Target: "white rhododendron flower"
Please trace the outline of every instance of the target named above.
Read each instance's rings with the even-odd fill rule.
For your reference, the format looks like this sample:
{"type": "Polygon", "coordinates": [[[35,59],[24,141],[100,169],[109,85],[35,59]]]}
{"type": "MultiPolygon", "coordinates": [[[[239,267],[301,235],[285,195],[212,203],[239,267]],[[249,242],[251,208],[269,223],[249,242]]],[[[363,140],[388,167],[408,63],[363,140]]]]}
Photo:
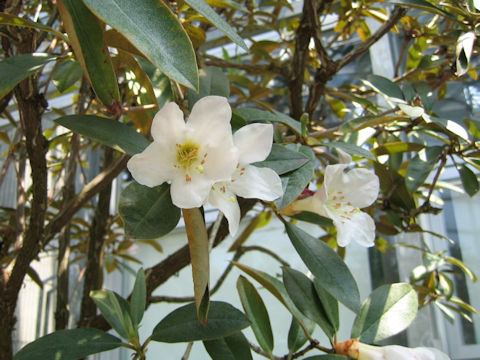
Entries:
{"type": "Polygon", "coordinates": [[[240,219],[240,209],[236,197],[237,195],[246,198],[255,198],[268,201],[272,201],[283,195],[281,180],[277,173],[273,170],[269,168],[261,168],[249,164],[265,160],[271,151],[273,136],[273,126],[270,124],[252,124],[243,127],[236,132],[233,136],[234,143],[239,151],[239,157],[238,164],[235,171],[232,176],[228,181],[217,182],[213,187],[208,199],[208,203],[217,208],[224,214],[228,221],[230,234],[233,235],[237,232],[240,219]]]}
{"type": "Polygon", "coordinates": [[[335,344],[336,353],[348,356],[353,359],[364,360],[450,360],[449,356],[437,349],[424,347],[410,348],[396,345],[382,346],[373,346],[362,343],[355,339],[351,339],[346,341],[335,344]]]}
{"type": "Polygon", "coordinates": [[[214,183],[230,179],[238,163],[238,151],[233,143],[232,132],[230,123],[231,115],[231,109],[226,98],[217,96],[207,96],[196,102],[186,123],[183,114],[176,103],[168,103],[155,115],[151,128],[151,133],[154,141],[141,153],[133,156],[128,162],[127,166],[133,177],[138,183],[151,187],[159,185],[165,182],[171,182],[171,195],[173,204],[181,208],[192,208],[202,206],[206,201],[214,183]]]}
{"type": "Polygon", "coordinates": [[[375,233],[375,223],[371,217],[359,209],[369,206],[377,199],[379,191],[379,178],[371,171],[360,167],[345,172],[351,157],[342,152],[340,157],[345,163],[326,166],[324,182],[321,188],[312,196],[297,200],[289,206],[286,215],[297,213],[303,211],[315,212],[322,216],[332,219],[337,231],[337,244],[343,247],[347,245],[353,240],[364,246],[370,247],[374,245],[375,233]]]}

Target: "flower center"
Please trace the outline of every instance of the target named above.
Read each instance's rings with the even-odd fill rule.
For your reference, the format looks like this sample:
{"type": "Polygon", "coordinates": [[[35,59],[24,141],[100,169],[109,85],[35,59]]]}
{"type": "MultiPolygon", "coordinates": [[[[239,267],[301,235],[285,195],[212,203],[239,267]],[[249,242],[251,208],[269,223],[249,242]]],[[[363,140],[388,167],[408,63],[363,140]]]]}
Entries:
{"type": "Polygon", "coordinates": [[[177,149],[176,159],[178,166],[186,170],[190,169],[192,165],[198,161],[199,155],[200,146],[194,142],[188,141],[181,145],[176,143],[177,149]]]}
{"type": "Polygon", "coordinates": [[[360,211],[359,209],[353,206],[351,202],[346,200],[345,197],[341,191],[333,191],[328,194],[328,198],[325,204],[328,209],[333,213],[337,215],[344,220],[342,222],[346,221],[350,221],[352,215],[360,211]]]}

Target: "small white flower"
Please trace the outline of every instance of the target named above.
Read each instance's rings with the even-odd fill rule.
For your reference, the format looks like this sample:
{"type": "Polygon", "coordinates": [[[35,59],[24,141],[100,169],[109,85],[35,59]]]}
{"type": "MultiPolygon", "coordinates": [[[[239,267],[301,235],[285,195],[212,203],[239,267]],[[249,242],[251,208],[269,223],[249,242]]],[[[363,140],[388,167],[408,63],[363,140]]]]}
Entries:
{"type": "MultiPolygon", "coordinates": [[[[371,217],[359,209],[369,206],[377,199],[379,190],[379,179],[371,170],[356,168],[346,172],[348,162],[332,165],[327,165],[325,172],[324,182],[321,188],[312,196],[296,201],[289,206],[290,213],[297,213],[301,211],[310,211],[331,219],[337,229],[337,244],[343,247],[347,245],[353,240],[364,246],[370,247],[374,245],[375,233],[375,223],[371,217]]],[[[350,162],[352,158],[342,153],[342,161],[350,162]]]]}
{"type": "Polygon", "coordinates": [[[346,341],[335,344],[336,353],[348,356],[353,359],[364,360],[451,360],[448,356],[439,350],[434,348],[419,347],[415,348],[410,348],[396,345],[382,346],[373,346],[362,343],[355,339],[351,339],[346,341]]]}
{"type": "Polygon", "coordinates": [[[242,127],[233,136],[234,145],[239,149],[239,158],[237,167],[231,178],[227,181],[218,182],[213,186],[208,199],[208,203],[217,208],[224,214],[228,221],[230,234],[233,235],[237,232],[240,219],[240,210],[236,196],[240,196],[244,198],[255,198],[268,201],[272,201],[283,195],[281,180],[275,171],[269,168],[261,168],[249,164],[265,160],[271,151],[273,135],[273,126],[270,124],[253,124],[242,127]]]}
{"type": "Polygon", "coordinates": [[[193,108],[186,123],[183,114],[175,103],[168,103],[156,114],[152,122],[151,133],[154,141],[141,153],[133,156],[128,162],[127,166],[133,177],[138,183],[151,187],[159,185],[165,182],[171,182],[171,195],[173,204],[181,208],[189,208],[200,207],[206,202],[212,186],[216,182],[230,179],[238,162],[238,151],[234,145],[230,123],[231,115],[231,109],[226,98],[217,96],[207,96],[198,101],[193,108]]]}

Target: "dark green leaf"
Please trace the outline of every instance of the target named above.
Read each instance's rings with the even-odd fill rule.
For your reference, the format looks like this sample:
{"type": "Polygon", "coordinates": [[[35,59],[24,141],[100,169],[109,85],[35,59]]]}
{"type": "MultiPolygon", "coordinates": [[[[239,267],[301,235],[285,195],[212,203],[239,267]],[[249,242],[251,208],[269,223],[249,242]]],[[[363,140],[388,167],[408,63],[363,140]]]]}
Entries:
{"type": "Polygon", "coordinates": [[[314,286],[317,294],[322,304],[325,311],[327,317],[330,323],[333,327],[336,333],[338,332],[340,324],[339,319],[339,313],[338,302],[322,285],[321,281],[315,277],[313,283],[314,281],[314,286]]]}
{"type": "Polygon", "coordinates": [[[90,11],[82,1],[72,0],[58,0],[58,9],[62,18],[64,26],[69,36],[70,41],[76,57],[82,66],[86,75],[89,79],[93,89],[101,102],[107,106],[111,106],[120,100],[119,90],[116,75],[111,60],[108,49],[104,42],[103,33],[103,29],[99,21],[90,11]]]}
{"type": "Polygon", "coordinates": [[[53,120],[58,124],[80,134],[93,139],[103,144],[131,155],[142,152],[150,143],[147,139],[133,128],[123,123],[110,119],[93,115],[69,115],[53,120]]]}
{"type": "Polygon", "coordinates": [[[332,296],[356,313],[360,310],[360,297],[357,285],[350,271],[344,262],[335,251],[322,241],[313,237],[291,223],[287,223],[286,226],[287,233],[296,250],[313,275],[318,278],[318,280],[325,290],[329,292],[332,296]]]}
{"type": "Polygon", "coordinates": [[[333,226],[333,221],[330,219],[322,216],[316,213],[311,212],[307,211],[303,211],[303,212],[291,216],[291,218],[315,224],[322,226],[333,226]]]}
{"type": "Polygon", "coordinates": [[[332,339],[334,335],[334,330],[332,324],[330,324],[322,304],[319,299],[314,287],[313,282],[302,273],[296,270],[284,267],[283,270],[283,281],[290,298],[291,298],[299,310],[308,318],[316,322],[330,339],[332,339]]]}
{"type": "Polygon", "coordinates": [[[383,164],[376,162],[375,161],[374,166],[376,175],[380,178],[380,185],[382,193],[386,194],[390,194],[390,200],[397,206],[401,207],[407,210],[415,209],[416,205],[412,196],[408,190],[404,178],[394,170],[383,164]]]}
{"type": "Polygon", "coordinates": [[[199,70],[199,93],[195,92],[192,90],[188,92],[188,98],[189,108],[192,109],[194,104],[200,99],[206,96],[212,95],[216,95],[226,97],[230,96],[230,84],[228,79],[223,72],[221,68],[215,67],[206,67],[199,70]]]}
{"type": "Polygon", "coordinates": [[[170,186],[165,183],[157,187],[151,188],[132,182],[128,187],[124,189],[120,195],[119,202],[119,212],[124,222],[126,234],[138,238],[156,238],[165,235],[174,229],[180,218],[180,210],[172,204],[170,193],[170,186]]]}
{"type": "Polygon", "coordinates": [[[52,79],[54,84],[57,88],[59,92],[63,92],[73,85],[74,85],[77,80],[79,80],[83,73],[81,66],[76,60],[71,59],[62,63],[56,68],[52,79]]]}
{"type": "Polygon", "coordinates": [[[146,305],[146,282],[144,269],[140,268],[137,273],[130,301],[130,312],[133,323],[136,327],[139,325],[143,317],[146,305]]]}
{"type": "Polygon", "coordinates": [[[328,145],[337,148],[346,152],[352,155],[356,155],[369,159],[375,160],[375,156],[369,151],[358,146],[352,144],[340,142],[332,142],[328,145]]]}
{"type": "Polygon", "coordinates": [[[73,360],[80,359],[87,356],[114,349],[119,347],[123,344],[120,339],[95,328],[77,328],[79,329],[63,330],[52,333],[42,337],[28,344],[15,354],[13,360],[73,360]]]}
{"type": "Polygon", "coordinates": [[[416,190],[423,184],[434,167],[437,163],[437,161],[443,150],[443,146],[429,146],[418,153],[415,157],[411,159],[407,167],[406,176],[405,180],[407,188],[412,192],[416,190]]]}
{"type": "MultiPolygon", "coordinates": [[[[294,317],[292,317],[291,325],[290,326],[288,336],[288,348],[290,353],[294,353],[297,351],[307,342],[308,338],[305,334],[305,332],[294,317]]],[[[315,328],[315,323],[307,318],[304,318],[304,325],[306,329],[311,336],[315,328]]]]}
{"type": "Polygon", "coordinates": [[[173,343],[215,339],[231,335],[250,325],[248,318],[241,312],[228,303],[211,301],[210,306],[207,325],[203,325],[198,321],[195,304],[191,303],[175,310],[162,319],[152,332],[152,340],[162,342],[173,343]]]}
{"type": "Polygon", "coordinates": [[[249,343],[245,336],[242,332],[238,332],[223,338],[211,340],[207,340],[203,342],[205,348],[210,356],[212,360],[252,360],[252,356],[249,343]]]}
{"type": "Polygon", "coordinates": [[[245,50],[249,50],[247,46],[243,40],[229,24],[222,18],[203,0],[185,0],[185,2],[206,18],[229,38],[234,42],[245,50]]]}
{"type": "Polygon", "coordinates": [[[192,89],[198,89],[198,73],[195,55],[192,44],[181,24],[171,10],[160,1],[152,0],[144,0],[140,2],[128,0],[84,0],[85,4],[98,16],[104,21],[122,34],[156,66],[166,75],[172,79],[192,89]]]}
{"type": "Polygon", "coordinates": [[[95,303],[102,314],[107,321],[118,334],[123,338],[127,340],[134,339],[134,338],[138,339],[138,333],[135,326],[134,327],[130,313],[130,308],[126,300],[121,297],[113,291],[99,290],[95,290],[90,293],[90,297],[95,301],[95,303]]]}
{"type": "Polygon", "coordinates": [[[360,312],[354,322],[351,334],[352,338],[358,338],[365,343],[373,343],[387,338],[400,332],[409,326],[416,316],[418,307],[418,301],[416,293],[409,283],[397,283],[395,284],[386,284],[374,290],[364,303],[360,312]]]}
{"type": "Polygon", "coordinates": [[[281,210],[297,198],[307,186],[311,180],[313,176],[314,169],[316,165],[316,158],[311,148],[306,146],[302,146],[297,150],[308,157],[308,162],[294,171],[284,175],[281,177],[284,194],[283,197],[275,201],[277,208],[281,210]]]}
{"type": "Polygon", "coordinates": [[[25,54],[13,56],[0,61],[0,98],[2,98],[9,92],[19,83],[26,78],[41,69],[46,63],[57,59],[56,56],[40,53],[36,53],[32,54],[25,54]]]}
{"type": "Polygon", "coordinates": [[[297,151],[291,150],[284,146],[276,144],[273,144],[271,152],[268,157],[264,161],[251,164],[258,167],[267,167],[273,169],[277,174],[282,175],[288,172],[295,170],[299,168],[303,165],[308,162],[309,158],[304,153],[297,151]]]}
{"type": "Polygon", "coordinates": [[[252,329],[261,348],[268,354],[272,354],[274,343],[274,341],[269,316],[263,301],[253,285],[245,278],[241,276],[237,281],[237,288],[245,313],[250,320],[252,329]]]}
{"type": "Polygon", "coordinates": [[[436,100],[436,96],[434,94],[430,85],[425,81],[418,81],[420,82],[415,82],[413,85],[415,90],[418,94],[426,111],[430,112],[436,100]]]}
{"type": "Polygon", "coordinates": [[[288,116],[279,112],[271,112],[254,108],[238,108],[233,110],[234,114],[244,119],[248,122],[263,121],[267,121],[278,122],[288,126],[298,134],[301,135],[301,126],[300,122],[295,120],[288,116]]]}
{"type": "Polygon", "coordinates": [[[382,76],[372,74],[368,76],[368,82],[371,86],[371,87],[375,89],[379,92],[391,98],[403,100],[404,96],[401,88],[390,80],[382,76]]]}
{"type": "Polygon", "coordinates": [[[476,174],[469,168],[464,164],[462,164],[458,169],[462,183],[464,189],[467,194],[472,197],[473,196],[479,191],[479,183],[476,174]]]}

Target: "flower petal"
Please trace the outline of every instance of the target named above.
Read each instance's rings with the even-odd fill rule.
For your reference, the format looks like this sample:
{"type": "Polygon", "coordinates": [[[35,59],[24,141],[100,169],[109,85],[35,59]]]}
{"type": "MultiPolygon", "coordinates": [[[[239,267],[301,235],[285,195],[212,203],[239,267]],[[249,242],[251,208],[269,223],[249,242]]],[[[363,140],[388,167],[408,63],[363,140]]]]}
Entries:
{"type": "Polygon", "coordinates": [[[360,211],[351,215],[349,220],[348,220],[331,213],[329,217],[333,220],[337,230],[337,242],[339,246],[344,247],[348,245],[353,240],[363,246],[370,247],[374,245],[375,235],[375,224],[372,218],[366,213],[360,211]]]}
{"type": "Polygon", "coordinates": [[[193,107],[190,115],[187,121],[187,126],[193,129],[197,140],[207,144],[214,145],[220,141],[225,137],[232,139],[232,134],[230,122],[231,118],[231,109],[225,97],[215,96],[206,96],[195,103],[193,107]]]}
{"type": "Polygon", "coordinates": [[[238,163],[238,149],[234,147],[232,142],[226,141],[221,141],[215,146],[207,146],[203,149],[207,154],[204,165],[204,175],[215,182],[230,180],[232,174],[235,170],[238,163]]]}
{"type": "Polygon", "coordinates": [[[172,153],[159,143],[153,142],[141,153],[133,155],[128,162],[127,167],[133,177],[137,182],[146,186],[153,187],[172,179],[175,175],[175,169],[173,165],[172,153]]]}
{"type": "Polygon", "coordinates": [[[281,180],[277,173],[273,170],[269,168],[261,168],[250,165],[246,165],[246,166],[237,170],[232,177],[232,181],[229,186],[230,190],[241,197],[248,198],[256,198],[268,201],[272,201],[282,196],[283,192],[281,180]]]}
{"type": "Polygon", "coordinates": [[[222,186],[222,183],[216,183],[211,191],[208,199],[208,203],[217,208],[222,212],[228,221],[230,235],[234,236],[238,230],[240,219],[240,208],[237,201],[235,195],[226,188],[224,193],[218,188],[222,186]]]}
{"type": "Polygon", "coordinates": [[[170,102],[163,106],[161,110],[157,112],[152,122],[151,129],[151,134],[154,140],[154,141],[165,142],[169,142],[173,144],[182,142],[186,126],[184,119],[184,115],[176,103],[170,102]]]}
{"type": "Polygon", "coordinates": [[[201,174],[191,173],[188,182],[185,173],[179,173],[178,176],[172,179],[171,188],[171,195],[173,204],[180,208],[192,208],[199,207],[205,204],[210,192],[213,182],[209,179],[201,174]]]}
{"type": "Polygon", "coordinates": [[[253,124],[247,125],[239,129],[233,136],[233,140],[235,145],[239,150],[240,155],[239,160],[240,164],[248,164],[259,161],[265,160],[271,152],[273,137],[273,126],[270,124],[264,124],[257,123],[253,124]]]}

